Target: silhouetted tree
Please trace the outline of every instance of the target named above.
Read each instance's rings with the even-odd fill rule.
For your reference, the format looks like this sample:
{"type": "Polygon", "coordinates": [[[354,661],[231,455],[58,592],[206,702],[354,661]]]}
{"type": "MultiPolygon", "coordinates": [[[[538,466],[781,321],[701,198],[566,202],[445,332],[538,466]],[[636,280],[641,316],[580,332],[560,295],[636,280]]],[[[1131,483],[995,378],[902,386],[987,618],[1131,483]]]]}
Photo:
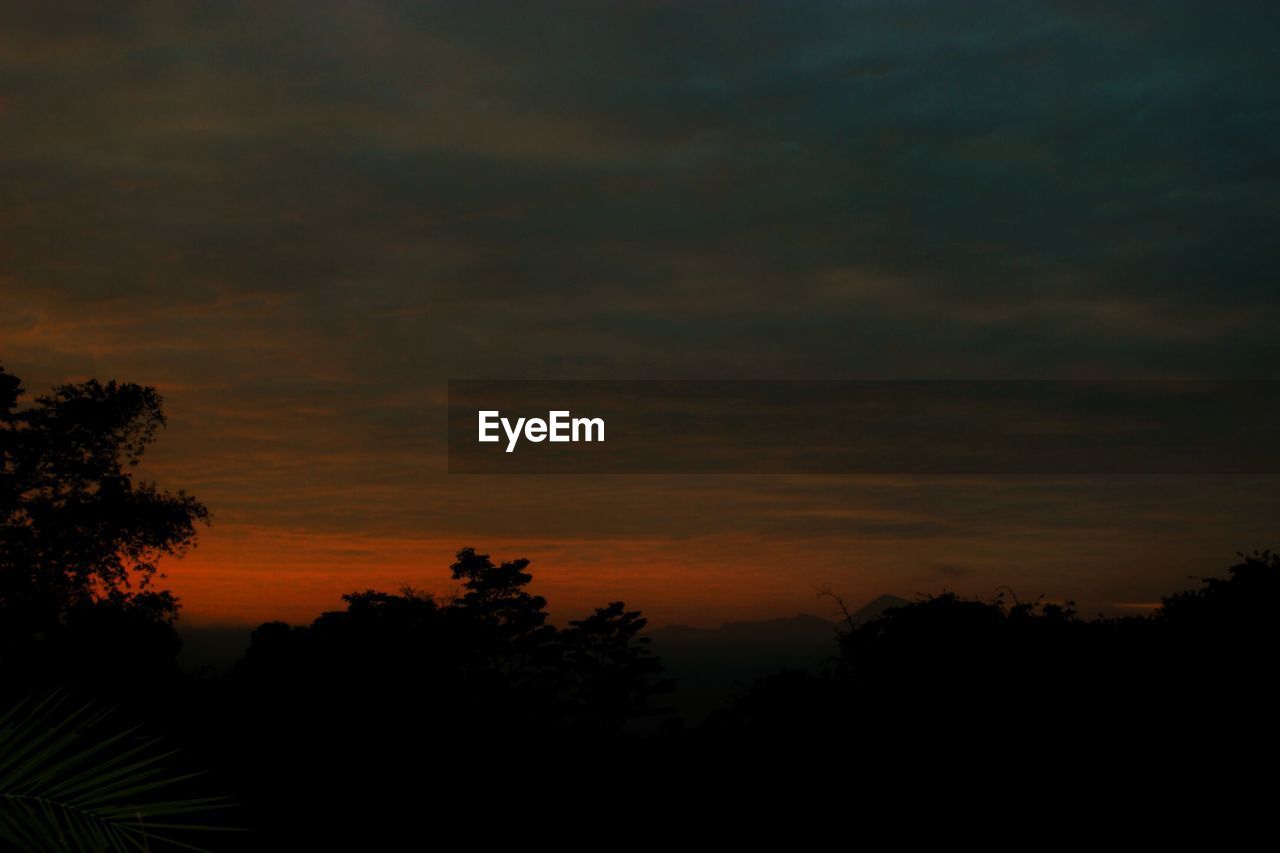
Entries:
{"type": "Polygon", "coordinates": [[[662,670],[661,661],[648,650],[649,638],[638,636],[647,623],[639,611],[627,611],[623,602],[613,602],[584,619],[569,622],[570,627],[561,633],[564,669],[570,714],[575,721],[594,729],[618,731],[631,719],[662,712],[650,704],[651,698],[672,690],[672,682],[657,679],[662,670]]]}
{"type": "MultiPolygon", "coordinates": [[[[0,626],[0,656],[32,663],[63,642],[72,644],[86,624],[95,624],[89,644],[104,643],[107,624],[124,626],[136,635],[145,623],[153,626],[152,634],[171,633],[177,603],[170,593],[152,587],[162,556],[180,554],[194,542],[197,524],[208,519],[207,509],[185,492],[162,492],[152,483],[135,480],[132,470],[165,422],[161,398],[154,389],[132,384],[88,382],[64,385],[25,408],[17,407],[22,388],[17,378],[0,370],[0,626]],[[84,610],[101,607],[101,612],[91,617],[84,610]]],[[[154,637],[142,646],[155,648],[154,637]]]]}
{"type": "MultiPolygon", "coordinates": [[[[389,813],[391,803],[404,801],[403,814],[415,814],[421,799],[482,790],[499,779],[520,779],[522,799],[556,789],[548,762],[561,761],[568,773],[574,759],[613,739],[627,720],[650,711],[649,699],[663,687],[654,677],[661,667],[638,634],[646,620],[616,602],[560,632],[548,623],[545,599],[529,592],[528,559],[500,563],[464,548],[449,571],[463,585],[457,597],[440,599],[406,588],[397,595],[370,590],[344,595],[345,608],[322,614],[307,627],[267,622],[253,632],[251,646],[228,678],[232,696],[228,716],[239,735],[226,745],[246,766],[270,765],[274,773],[239,780],[236,787],[257,801],[272,803],[273,820],[286,813],[303,823],[315,812],[389,813]],[[337,747],[318,749],[317,744],[331,744],[335,732],[344,733],[337,747]],[[397,780],[418,779],[410,791],[397,780]],[[357,787],[339,780],[364,779],[357,787]]],[[[465,796],[454,807],[487,816],[490,799],[465,796]]]]}
{"type": "Polygon", "coordinates": [[[1201,587],[1166,597],[1153,615],[1144,665],[1160,675],[1159,694],[1171,707],[1178,709],[1188,725],[1203,725],[1228,713],[1231,720],[1218,737],[1230,737],[1271,727],[1275,669],[1280,663],[1280,555],[1265,551],[1241,556],[1241,561],[1229,568],[1227,578],[1203,578],[1201,587]]]}
{"type": "Polygon", "coordinates": [[[357,695],[376,692],[385,696],[397,695],[400,705],[413,694],[439,686],[449,651],[443,616],[433,597],[409,589],[398,595],[367,590],[342,596],[347,609],[322,613],[310,626],[292,627],[282,622],[263,623],[253,632],[248,650],[233,672],[237,679],[252,681],[256,689],[274,693],[293,691],[298,702],[312,701],[313,690],[327,691],[336,683],[357,695]]]}
{"type": "Polygon", "coordinates": [[[1197,625],[1219,637],[1236,635],[1261,629],[1272,633],[1278,623],[1273,614],[1280,599],[1280,554],[1263,551],[1241,556],[1242,561],[1228,568],[1228,578],[1203,578],[1201,588],[1182,592],[1165,598],[1155,614],[1157,622],[1171,626],[1197,625]]]}
{"type": "Polygon", "coordinates": [[[452,578],[463,582],[464,593],[451,606],[454,615],[463,617],[465,630],[471,633],[472,666],[477,671],[501,674],[512,686],[520,681],[540,681],[548,675],[556,660],[555,629],[547,624],[546,599],[528,592],[526,587],[533,577],[525,571],[530,561],[524,558],[495,565],[487,554],[478,554],[471,547],[457,551],[455,563],[451,565],[452,578]]]}

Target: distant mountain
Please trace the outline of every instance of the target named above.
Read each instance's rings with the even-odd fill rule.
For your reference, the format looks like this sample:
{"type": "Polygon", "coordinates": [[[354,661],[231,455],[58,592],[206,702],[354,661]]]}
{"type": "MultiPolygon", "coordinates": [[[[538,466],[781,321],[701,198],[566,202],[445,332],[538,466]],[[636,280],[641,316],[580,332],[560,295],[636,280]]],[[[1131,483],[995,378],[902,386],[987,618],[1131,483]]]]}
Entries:
{"type": "Polygon", "coordinates": [[[899,607],[909,604],[909,600],[893,595],[886,594],[878,597],[851,614],[851,619],[855,625],[861,625],[878,617],[885,611],[895,607],[899,607]]]}
{"type": "MultiPolygon", "coordinates": [[[[793,617],[753,621],[726,622],[717,628],[699,628],[681,625],[669,625],[646,632],[652,642],[651,649],[662,658],[666,675],[676,680],[677,692],[670,702],[691,723],[702,718],[759,678],[783,669],[817,670],[836,653],[838,632],[848,628],[844,620],[833,620],[809,614],[801,614],[793,617]]],[[[905,598],[883,594],[851,614],[851,621],[858,626],[877,617],[887,609],[909,603],[905,598]]]]}
{"type": "MultiPolygon", "coordinates": [[[[703,643],[715,645],[749,644],[754,645],[803,645],[831,640],[833,631],[846,626],[845,619],[833,620],[809,614],[800,614],[796,616],[764,620],[727,622],[716,628],[700,628],[674,624],[651,630],[647,633],[657,643],[703,643]]],[[[850,619],[857,626],[876,618],[888,609],[908,604],[910,600],[887,594],[878,597],[852,613],[850,619]]]]}

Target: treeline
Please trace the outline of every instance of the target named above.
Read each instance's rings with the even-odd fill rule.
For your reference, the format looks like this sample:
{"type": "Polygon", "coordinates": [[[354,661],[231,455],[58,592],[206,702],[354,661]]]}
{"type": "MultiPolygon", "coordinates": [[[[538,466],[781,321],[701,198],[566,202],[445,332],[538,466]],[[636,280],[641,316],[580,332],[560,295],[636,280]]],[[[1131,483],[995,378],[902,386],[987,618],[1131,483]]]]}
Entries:
{"type": "Polygon", "coordinates": [[[1276,756],[1275,685],[1280,558],[1260,552],[1166,600],[1152,615],[1084,621],[1068,604],[978,601],[947,594],[925,598],[833,633],[830,657],[814,672],[781,672],[756,682],[705,721],[689,726],[665,708],[671,685],[643,634],[644,618],[617,601],[560,628],[551,624],[524,559],[502,562],[463,548],[449,570],[459,593],[442,599],[413,590],[356,592],[306,627],[270,622],[255,630],[245,655],[225,674],[181,671],[176,600],[155,586],[158,562],[187,548],[208,512],[192,497],[135,481],[131,468],[164,421],[160,400],[151,389],[113,383],[66,386],[20,410],[18,380],[0,371],[0,840],[18,850],[133,849],[412,849],[451,825],[493,842],[526,840],[546,826],[623,828],[722,801],[737,803],[735,820],[748,822],[761,812],[730,792],[780,802],[797,795],[834,797],[864,816],[875,799],[945,779],[949,797],[974,796],[976,778],[1003,783],[1001,802],[1030,791],[1064,805],[1084,791],[1239,777],[1241,766],[1266,766],[1276,756]]]}
{"type": "Polygon", "coordinates": [[[895,751],[926,738],[939,753],[965,751],[980,743],[1049,744],[1080,762],[1120,755],[1151,760],[1176,744],[1182,759],[1196,757],[1188,733],[1213,731],[1212,748],[1219,751],[1240,738],[1253,738],[1251,749],[1264,746],[1258,735],[1273,736],[1274,693],[1280,621],[1275,613],[1280,597],[1280,556],[1265,551],[1244,556],[1221,578],[1203,578],[1197,588],[1168,596],[1151,615],[1082,620],[1070,604],[979,601],[947,593],[888,610],[877,619],[841,633],[829,665],[822,674],[784,673],[760,680],[707,727],[750,738],[780,738],[799,727],[834,732],[851,721],[868,730],[892,734],[895,751]]]}

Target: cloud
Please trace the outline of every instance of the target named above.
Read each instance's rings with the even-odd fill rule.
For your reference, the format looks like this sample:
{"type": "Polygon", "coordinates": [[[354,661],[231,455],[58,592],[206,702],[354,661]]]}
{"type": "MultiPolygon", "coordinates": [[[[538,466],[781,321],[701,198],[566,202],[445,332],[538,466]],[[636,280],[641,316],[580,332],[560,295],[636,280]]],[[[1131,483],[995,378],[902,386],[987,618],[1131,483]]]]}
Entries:
{"type": "Polygon", "coordinates": [[[969,567],[954,563],[940,563],[934,566],[934,572],[947,583],[966,578],[973,574],[973,570],[969,567]]]}
{"type": "MultiPolygon", "coordinates": [[[[595,4],[232,3],[187,7],[158,2],[58,10],[22,3],[0,13],[0,337],[6,362],[34,387],[90,374],[159,384],[173,418],[155,463],[206,495],[225,523],[267,518],[280,529],[438,531],[574,532],[576,488],[461,482],[443,477],[440,388],[446,378],[789,378],[1258,376],[1276,362],[1276,91],[1275,4],[1235,4],[1229,13],[1195,4],[957,3],[940,2],[595,4]]],[[[1003,534],[1019,554],[1028,531],[1074,531],[1079,510],[1032,486],[982,493],[981,504],[1016,519],[986,521],[965,505],[967,485],[921,490],[758,487],[769,514],[729,486],[673,503],[679,484],[582,489],[599,505],[578,526],[620,537],[754,526],[780,539],[827,537],[829,557],[853,541],[940,543],[1003,534]]]]}

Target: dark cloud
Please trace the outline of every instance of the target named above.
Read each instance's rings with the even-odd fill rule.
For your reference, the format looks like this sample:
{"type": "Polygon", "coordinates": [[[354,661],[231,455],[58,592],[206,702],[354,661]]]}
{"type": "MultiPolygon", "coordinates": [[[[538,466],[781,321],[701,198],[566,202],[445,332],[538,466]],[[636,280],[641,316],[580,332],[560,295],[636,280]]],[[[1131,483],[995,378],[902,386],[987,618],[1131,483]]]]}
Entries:
{"type": "MultiPolygon", "coordinates": [[[[0,14],[0,338],[7,363],[39,383],[97,373],[157,383],[168,393],[175,421],[166,462],[214,491],[225,517],[278,515],[276,524],[404,531],[429,516],[454,529],[483,529],[487,497],[441,475],[440,389],[448,377],[1045,377],[1269,375],[1277,360],[1275,274],[1277,71],[1275,4],[918,2],[599,4],[240,3],[156,4],[17,4],[0,14]]],[[[988,529],[937,490],[918,517],[877,518],[872,500],[855,528],[868,538],[929,538],[988,529]]],[[[746,525],[829,537],[850,496],[833,494],[823,507],[777,483],[763,490],[791,502],[746,525]]],[[[555,500],[504,498],[506,525],[548,516],[555,500]]],[[[1040,508],[1043,527],[1070,528],[1070,507],[1040,508]]],[[[686,521],[658,512],[649,529],[685,536],[686,521]]],[[[622,534],[639,528],[599,512],[592,524],[622,534]]],[[[687,525],[728,525],[709,508],[687,525]]]]}
{"type": "Polygon", "coordinates": [[[973,574],[973,569],[964,565],[953,563],[940,563],[933,567],[937,575],[945,582],[953,582],[957,580],[965,579],[973,574]]]}
{"type": "MultiPolygon", "coordinates": [[[[1231,15],[1154,4],[1118,13],[1072,4],[855,3],[851,4],[646,5],[562,7],[389,4],[228,5],[179,12],[162,3],[120,15],[44,17],[7,26],[2,59],[11,88],[3,169],[16,231],[10,275],[91,300],[126,294],[159,304],[232,290],[297,295],[289,313],[310,331],[331,336],[348,330],[340,320],[389,313],[404,318],[390,338],[419,335],[480,350],[446,367],[521,370],[474,338],[517,321],[558,369],[565,339],[599,325],[619,341],[600,361],[650,367],[644,348],[662,346],[665,371],[692,370],[708,341],[733,352],[717,369],[766,366],[747,352],[758,338],[789,336],[786,369],[841,372],[892,334],[912,371],[966,364],[981,370],[1092,371],[1099,360],[1125,370],[1187,372],[1192,349],[1211,370],[1245,366],[1271,343],[1257,329],[1275,319],[1269,290],[1276,172],[1268,145],[1276,115],[1266,6],[1236,7],[1231,15]]],[[[379,360],[382,350],[366,345],[356,357],[379,360]]]]}

